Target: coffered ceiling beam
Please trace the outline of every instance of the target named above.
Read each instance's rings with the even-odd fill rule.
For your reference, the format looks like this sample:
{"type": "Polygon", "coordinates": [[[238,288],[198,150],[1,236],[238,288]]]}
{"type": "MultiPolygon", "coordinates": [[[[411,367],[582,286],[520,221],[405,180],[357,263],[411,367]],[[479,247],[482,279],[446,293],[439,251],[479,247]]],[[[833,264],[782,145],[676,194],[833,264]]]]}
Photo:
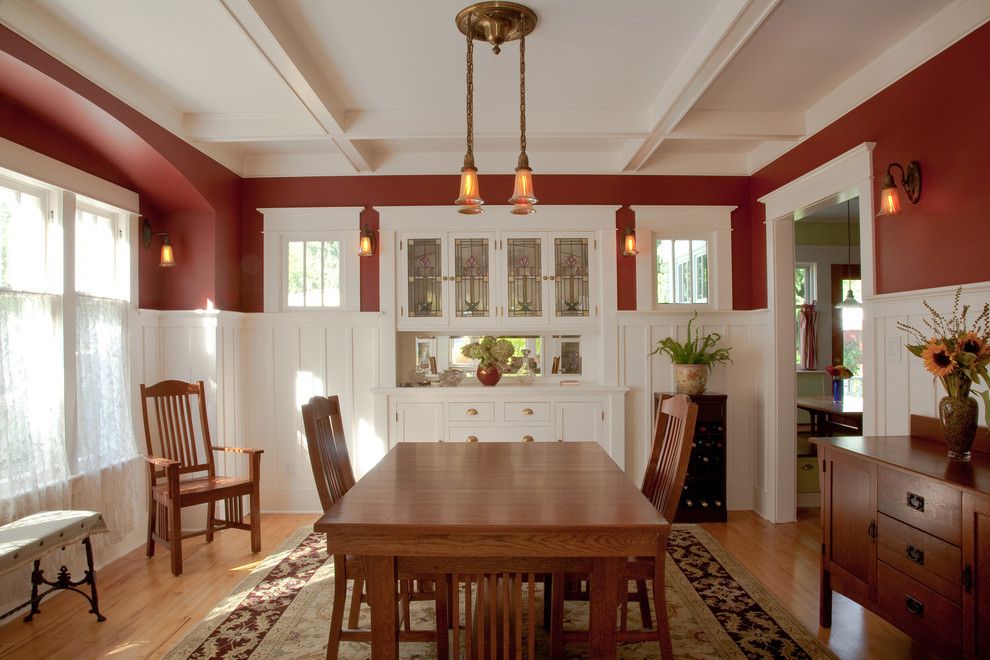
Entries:
{"type": "Polygon", "coordinates": [[[805,119],[803,113],[795,112],[749,111],[727,111],[691,109],[668,135],[671,138],[682,139],[759,140],[797,140],[805,135],[805,119]]]}
{"type": "Polygon", "coordinates": [[[273,113],[249,114],[229,113],[188,113],[183,116],[184,131],[188,138],[201,142],[253,142],[277,140],[308,139],[327,139],[327,133],[309,112],[273,113]]]}
{"type": "Polygon", "coordinates": [[[369,172],[373,170],[367,158],[355,144],[348,138],[343,129],[344,111],[318,68],[290,28],[277,4],[266,0],[219,0],[223,6],[245,34],[311,114],[352,166],[354,172],[369,172]]]}
{"type": "Polygon", "coordinates": [[[680,122],[718,75],[766,19],[781,0],[722,0],[709,18],[652,104],[650,110],[654,125],[649,135],[630,156],[623,169],[627,171],[638,171],[649,161],[664,139],[680,122]]]}

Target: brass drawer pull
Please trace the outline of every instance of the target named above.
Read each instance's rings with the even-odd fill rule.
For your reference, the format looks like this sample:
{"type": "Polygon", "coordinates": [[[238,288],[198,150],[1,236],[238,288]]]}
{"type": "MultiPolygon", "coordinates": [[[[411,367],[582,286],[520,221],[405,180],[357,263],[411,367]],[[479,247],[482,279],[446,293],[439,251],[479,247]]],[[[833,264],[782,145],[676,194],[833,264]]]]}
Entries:
{"type": "Polygon", "coordinates": [[[474,408],[470,408],[466,410],[466,414],[469,416],[477,416],[478,414],[478,410],[474,408]]]}
{"type": "Polygon", "coordinates": [[[924,604],[912,597],[908,595],[905,599],[905,605],[908,611],[916,616],[920,617],[924,617],[924,604]]]}
{"type": "Polygon", "coordinates": [[[467,438],[467,442],[472,443],[477,443],[479,440],[477,436],[473,435],[469,435],[467,438]]]}
{"type": "Polygon", "coordinates": [[[529,408],[525,408],[521,411],[524,416],[532,416],[534,413],[533,409],[529,408]]]}
{"type": "Polygon", "coordinates": [[[535,442],[533,436],[529,435],[526,435],[522,437],[522,442],[527,443],[535,442]]]}
{"type": "Polygon", "coordinates": [[[801,469],[805,471],[809,471],[814,469],[814,465],[810,463],[806,463],[802,465],[801,469]]]}
{"type": "Polygon", "coordinates": [[[557,439],[557,442],[560,443],[564,442],[565,441],[561,438],[562,439],[557,439]]]}
{"type": "Polygon", "coordinates": [[[919,549],[912,545],[907,545],[906,550],[906,557],[910,560],[920,565],[924,565],[924,553],[923,549],[919,549]]]}
{"type": "Polygon", "coordinates": [[[925,498],[914,493],[907,492],[906,497],[906,502],[907,506],[920,512],[924,512],[925,508],[925,498]]]}

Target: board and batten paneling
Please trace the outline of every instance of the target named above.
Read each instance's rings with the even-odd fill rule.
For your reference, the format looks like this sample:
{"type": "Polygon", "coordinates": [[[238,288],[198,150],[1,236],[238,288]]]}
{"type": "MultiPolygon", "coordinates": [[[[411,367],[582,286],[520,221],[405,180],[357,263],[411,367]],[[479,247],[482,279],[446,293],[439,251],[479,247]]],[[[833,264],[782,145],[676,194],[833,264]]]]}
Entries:
{"type": "MultiPolygon", "coordinates": [[[[765,492],[766,467],[760,462],[765,453],[762,448],[765,380],[764,356],[767,333],[767,316],[765,311],[745,312],[702,312],[692,327],[700,327],[702,333],[717,332],[722,335],[722,345],[732,347],[732,363],[714,368],[708,379],[708,391],[728,394],[727,451],[727,507],[734,510],[755,508],[759,503],[759,494],[765,492]]],[[[639,312],[619,312],[618,319],[620,328],[618,354],[621,384],[630,388],[626,402],[626,472],[637,482],[643,474],[651,440],[654,391],[674,391],[673,366],[666,356],[648,356],[661,338],[672,336],[684,341],[691,313],[639,312]]]]}

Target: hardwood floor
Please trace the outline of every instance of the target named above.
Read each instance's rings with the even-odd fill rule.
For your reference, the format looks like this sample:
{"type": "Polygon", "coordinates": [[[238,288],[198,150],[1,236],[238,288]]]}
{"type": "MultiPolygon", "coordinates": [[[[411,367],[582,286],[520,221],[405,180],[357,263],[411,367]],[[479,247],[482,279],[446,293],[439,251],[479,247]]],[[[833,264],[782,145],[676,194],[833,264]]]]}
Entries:
{"type": "MultiPolygon", "coordinates": [[[[177,578],[171,577],[168,552],[160,552],[150,561],[141,547],[99,571],[100,605],[108,620],[98,625],[78,595],[60,594],[41,604],[42,613],[30,623],[22,623],[19,618],[0,628],[0,658],[157,658],[163,655],[239,583],[254,567],[298,527],[315,522],[317,515],[268,514],[263,516],[263,545],[261,554],[251,555],[248,534],[231,530],[219,533],[212,545],[199,536],[184,545],[184,574],[177,578]]],[[[702,525],[812,632],[816,632],[840,658],[923,658],[927,655],[895,628],[843,597],[836,595],[831,631],[818,629],[818,558],[820,550],[820,534],[817,510],[800,512],[798,523],[773,525],[751,512],[731,512],[728,523],[702,525]]]]}

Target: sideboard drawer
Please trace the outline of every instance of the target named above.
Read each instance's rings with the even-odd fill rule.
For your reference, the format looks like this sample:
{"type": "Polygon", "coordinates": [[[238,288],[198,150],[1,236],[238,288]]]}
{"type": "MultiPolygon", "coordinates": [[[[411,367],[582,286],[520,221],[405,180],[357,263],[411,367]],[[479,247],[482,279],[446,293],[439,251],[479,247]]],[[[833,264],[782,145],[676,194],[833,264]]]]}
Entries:
{"type": "Polygon", "coordinates": [[[922,479],[899,471],[881,467],[878,472],[877,508],[881,512],[941,538],[957,546],[961,545],[961,491],[938,483],[930,479],[922,479]]]}
{"type": "Polygon", "coordinates": [[[550,422],[550,404],[547,402],[505,402],[504,407],[504,420],[507,422],[531,422],[535,421],[550,422]]]}
{"type": "Polygon", "coordinates": [[[877,565],[877,591],[878,603],[889,619],[904,631],[920,641],[943,657],[959,657],[961,650],[962,633],[961,629],[962,613],[960,607],[918,582],[880,561],[877,565]]]}
{"type": "Polygon", "coordinates": [[[448,435],[450,441],[455,442],[546,442],[551,440],[552,433],[550,427],[537,427],[533,428],[521,427],[473,426],[451,426],[448,435]]]}
{"type": "Polygon", "coordinates": [[[880,513],[878,517],[878,555],[879,559],[937,592],[957,604],[961,602],[961,584],[960,579],[962,567],[961,552],[960,548],[880,513]]]}
{"type": "Polygon", "coordinates": [[[493,422],[494,418],[495,406],[494,402],[467,402],[453,401],[449,403],[448,416],[450,422],[493,422]]]}

